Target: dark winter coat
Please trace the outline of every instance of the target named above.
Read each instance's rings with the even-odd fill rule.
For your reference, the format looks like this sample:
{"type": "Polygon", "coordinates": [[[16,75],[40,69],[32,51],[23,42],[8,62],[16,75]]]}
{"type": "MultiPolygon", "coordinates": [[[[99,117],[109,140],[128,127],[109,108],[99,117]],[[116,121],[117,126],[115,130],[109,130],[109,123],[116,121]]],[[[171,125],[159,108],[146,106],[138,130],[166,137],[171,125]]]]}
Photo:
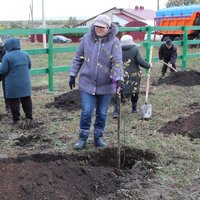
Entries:
{"type": "Polygon", "coordinates": [[[125,88],[123,91],[124,94],[129,94],[138,93],[139,91],[140,86],[141,76],[140,66],[146,69],[150,68],[150,64],[143,59],[137,46],[133,45],[128,45],[126,46],[122,46],[122,52],[124,71],[124,78],[125,88]]]}
{"type": "Polygon", "coordinates": [[[97,37],[96,35],[94,26],[91,26],[90,33],[85,34],[82,39],[75,57],[72,63],[70,72],[70,76],[75,76],[75,77],[79,74],[79,87],[80,91],[94,95],[105,95],[112,94],[116,93],[116,88],[112,81],[112,77],[114,77],[115,81],[119,80],[123,80],[122,61],[122,54],[119,39],[115,36],[117,33],[117,29],[115,25],[111,24],[109,31],[105,36],[101,37],[97,37]]]}
{"type": "Polygon", "coordinates": [[[163,61],[167,63],[170,62],[171,64],[175,64],[176,63],[177,55],[177,48],[173,43],[172,46],[170,49],[167,48],[165,43],[160,46],[158,54],[159,54],[159,59],[161,60],[165,60],[163,61]]]}
{"type": "Polygon", "coordinates": [[[2,74],[5,79],[5,86],[6,98],[17,98],[29,96],[31,95],[31,83],[30,74],[31,62],[29,57],[27,53],[21,50],[20,49],[20,42],[18,38],[10,38],[6,41],[5,45],[7,53],[5,55],[2,60],[2,63],[0,67],[0,74],[2,74]]]}

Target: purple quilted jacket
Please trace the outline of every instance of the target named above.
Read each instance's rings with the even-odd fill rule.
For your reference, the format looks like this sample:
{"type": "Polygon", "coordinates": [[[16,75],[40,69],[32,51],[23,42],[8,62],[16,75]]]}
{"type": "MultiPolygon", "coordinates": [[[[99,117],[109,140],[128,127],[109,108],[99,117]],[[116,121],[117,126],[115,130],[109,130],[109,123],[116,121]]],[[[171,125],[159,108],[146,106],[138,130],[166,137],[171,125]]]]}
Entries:
{"type": "Polygon", "coordinates": [[[117,27],[113,24],[110,25],[109,31],[107,35],[103,37],[97,37],[95,33],[94,26],[91,26],[90,32],[84,35],[81,41],[75,57],[72,63],[70,72],[70,76],[74,76],[77,77],[79,73],[79,91],[87,93],[94,95],[101,95],[114,94],[116,91],[115,85],[113,83],[112,79],[116,80],[123,80],[122,59],[122,52],[119,40],[116,36],[117,32],[117,27]]]}

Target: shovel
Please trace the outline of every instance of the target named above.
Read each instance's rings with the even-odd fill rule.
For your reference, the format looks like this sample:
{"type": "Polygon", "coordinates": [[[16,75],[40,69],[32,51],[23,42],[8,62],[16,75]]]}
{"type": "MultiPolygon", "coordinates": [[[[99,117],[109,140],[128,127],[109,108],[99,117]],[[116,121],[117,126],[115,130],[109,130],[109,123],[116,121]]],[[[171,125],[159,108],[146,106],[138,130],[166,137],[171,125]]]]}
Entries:
{"type": "Polygon", "coordinates": [[[176,72],[177,72],[177,70],[167,63],[161,60],[160,62],[166,65],[170,68],[176,72]]]}
{"type": "MultiPolygon", "coordinates": [[[[143,119],[149,119],[151,117],[152,113],[152,105],[150,104],[148,104],[148,100],[149,86],[150,79],[151,67],[150,67],[148,71],[147,80],[146,92],[145,99],[145,104],[141,106],[141,114],[143,119]]],[[[152,59],[153,46],[151,46],[150,53],[150,64],[152,59]]]]}

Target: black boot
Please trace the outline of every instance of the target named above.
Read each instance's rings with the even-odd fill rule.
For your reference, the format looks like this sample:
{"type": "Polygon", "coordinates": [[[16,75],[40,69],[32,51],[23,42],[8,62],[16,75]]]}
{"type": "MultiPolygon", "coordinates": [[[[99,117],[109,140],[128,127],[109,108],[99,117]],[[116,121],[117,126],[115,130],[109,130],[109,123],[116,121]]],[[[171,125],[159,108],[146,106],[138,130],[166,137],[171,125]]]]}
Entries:
{"type": "Polygon", "coordinates": [[[139,111],[137,108],[137,103],[132,103],[132,113],[138,113],[139,111]]]}

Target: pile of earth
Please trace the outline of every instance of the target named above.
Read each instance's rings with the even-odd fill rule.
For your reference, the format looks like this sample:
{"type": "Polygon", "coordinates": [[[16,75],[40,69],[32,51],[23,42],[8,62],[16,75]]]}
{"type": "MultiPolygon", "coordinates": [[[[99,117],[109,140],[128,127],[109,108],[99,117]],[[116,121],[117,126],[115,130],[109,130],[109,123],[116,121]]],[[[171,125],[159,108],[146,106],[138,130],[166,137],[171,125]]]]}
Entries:
{"type": "MultiPolygon", "coordinates": [[[[200,112],[198,111],[194,113],[187,117],[181,117],[174,121],[169,122],[159,129],[160,132],[162,132],[167,135],[172,134],[179,134],[193,138],[200,138],[200,122],[199,124],[200,118],[200,112]]],[[[193,70],[189,71],[182,71],[174,73],[171,73],[169,76],[159,80],[158,84],[162,84],[175,85],[188,87],[191,86],[200,85],[200,72],[193,70]]],[[[190,109],[194,108],[198,109],[200,103],[196,102],[193,104],[189,105],[190,109]]]]}
{"type": "Polygon", "coordinates": [[[54,98],[54,102],[49,102],[51,103],[46,104],[46,108],[47,106],[48,108],[52,106],[57,107],[55,108],[60,108],[67,111],[76,111],[81,109],[81,99],[79,90],[73,90],[67,93],[65,93],[59,96],[54,98]]]}
{"type": "MultiPolygon", "coordinates": [[[[116,166],[118,161],[117,156],[117,148],[108,148],[91,153],[86,152],[79,153],[78,155],[74,154],[67,155],[61,154],[36,154],[27,156],[23,156],[15,158],[0,158],[0,199],[5,200],[25,200],[29,199],[52,200],[64,200],[68,199],[73,200],[108,199],[120,200],[125,198],[126,194],[123,193],[127,190],[134,191],[134,198],[142,197],[139,191],[144,190],[152,185],[147,181],[153,177],[155,172],[153,163],[155,163],[156,159],[154,154],[148,151],[144,151],[131,148],[125,147],[121,149],[121,161],[123,162],[120,170],[116,166]]],[[[148,198],[148,194],[144,192],[144,197],[148,198]]],[[[157,191],[155,195],[161,196],[157,191]]]]}
{"type": "MultiPolygon", "coordinates": [[[[77,90],[73,90],[67,93],[65,93],[61,95],[54,98],[54,102],[47,103],[46,106],[48,108],[53,107],[51,106],[58,108],[68,111],[76,111],[81,109],[81,99],[79,90],[75,89],[77,90]]],[[[112,98],[111,102],[111,106],[112,105],[114,101],[112,98]]]]}
{"type": "MultiPolygon", "coordinates": [[[[200,72],[193,70],[189,71],[181,71],[174,73],[172,73],[168,76],[163,79],[160,79],[157,84],[167,84],[183,86],[189,86],[200,85],[200,72]]],[[[57,108],[61,108],[67,111],[76,111],[81,109],[81,101],[80,94],[78,90],[74,90],[67,93],[65,93],[57,97],[55,97],[54,102],[52,102],[45,105],[48,107],[49,107],[53,106],[57,108]]]]}
{"type": "Polygon", "coordinates": [[[159,79],[158,84],[157,82],[158,86],[160,84],[174,85],[181,86],[187,86],[185,87],[191,86],[200,85],[200,72],[193,70],[188,71],[184,70],[186,71],[179,71],[175,73],[172,73],[168,76],[162,79],[159,79]]]}
{"type": "Polygon", "coordinates": [[[167,135],[172,134],[180,134],[184,136],[188,136],[192,138],[200,138],[200,111],[197,111],[187,117],[180,117],[176,120],[175,121],[171,121],[166,124],[157,131],[162,132],[167,135]]]}

